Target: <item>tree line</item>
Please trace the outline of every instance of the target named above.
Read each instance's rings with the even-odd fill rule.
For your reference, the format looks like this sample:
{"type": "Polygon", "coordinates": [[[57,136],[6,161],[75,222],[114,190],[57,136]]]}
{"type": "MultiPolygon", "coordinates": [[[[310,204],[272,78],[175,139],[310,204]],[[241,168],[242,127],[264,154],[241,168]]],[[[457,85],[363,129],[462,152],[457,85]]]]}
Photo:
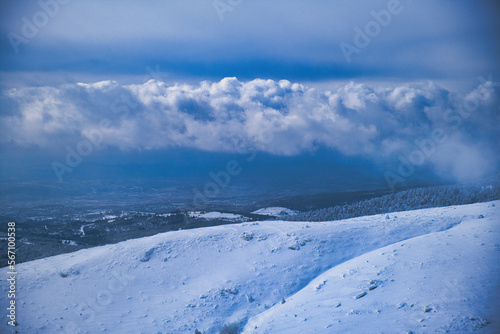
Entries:
{"type": "Polygon", "coordinates": [[[444,206],[459,205],[496,200],[500,199],[500,179],[486,185],[474,184],[447,185],[415,188],[365,200],[350,204],[341,205],[299,213],[289,216],[283,219],[290,221],[326,221],[346,219],[355,217],[386,213],[444,206]]]}

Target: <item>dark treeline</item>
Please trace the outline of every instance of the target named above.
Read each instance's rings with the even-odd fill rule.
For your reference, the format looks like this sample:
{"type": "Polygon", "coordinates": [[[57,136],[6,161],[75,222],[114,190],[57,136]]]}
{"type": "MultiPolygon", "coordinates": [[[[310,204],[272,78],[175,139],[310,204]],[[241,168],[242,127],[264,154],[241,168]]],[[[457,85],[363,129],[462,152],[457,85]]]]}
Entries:
{"type": "Polygon", "coordinates": [[[345,219],[362,216],[418,209],[483,202],[500,199],[500,183],[498,180],[486,185],[448,185],[419,188],[415,188],[370,199],[360,201],[355,203],[335,206],[327,208],[304,212],[289,216],[284,220],[295,221],[328,221],[345,219]]]}

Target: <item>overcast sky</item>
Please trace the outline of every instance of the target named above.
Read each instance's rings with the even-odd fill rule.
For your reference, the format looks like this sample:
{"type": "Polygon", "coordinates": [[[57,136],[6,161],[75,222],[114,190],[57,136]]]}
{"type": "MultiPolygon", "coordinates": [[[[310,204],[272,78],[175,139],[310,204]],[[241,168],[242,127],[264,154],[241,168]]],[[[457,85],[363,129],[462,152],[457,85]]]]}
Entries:
{"type": "Polygon", "coordinates": [[[65,4],[50,0],[42,0],[49,15],[39,14],[44,8],[36,1],[2,0],[2,47],[1,68],[4,85],[42,84],[88,80],[119,79],[139,82],[148,72],[148,67],[167,73],[164,80],[219,80],[227,76],[235,76],[241,79],[267,78],[306,81],[318,81],[360,78],[375,80],[443,79],[468,80],[486,72],[498,72],[498,23],[494,23],[499,11],[494,1],[346,1],[221,0],[217,1],[90,1],[64,0],[65,4]],[[345,43],[355,47],[356,27],[365,33],[368,26],[372,35],[365,47],[365,40],[357,52],[351,53],[349,63],[340,45],[345,43]],[[378,29],[369,23],[375,20],[372,11],[379,14],[392,9],[390,17],[381,16],[378,29]],[[35,23],[35,32],[24,26],[35,23]],[[22,72],[26,74],[11,76],[11,72],[22,72]]]}
{"type": "Polygon", "coordinates": [[[253,150],[276,156],[291,156],[328,150],[345,157],[360,157],[372,162],[392,162],[396,170],[402,157],[408,161],[423,140],[433,139],[437,128],[448,138],[435,147],[419,166],[439,175],[453,176],[459,180],[486,175],[498,167],[498,123],[499,40],[498,7],[494,1],[396,1],[259,1],[254,0],[186,1],[85,1],[53,0],[27,1],[9,0],[1,2],[2,30],[0,67],[1,89],[0,144],[4,155],[19,150],[56,153],[63,159],[69,146],[74,150],[93,131],[100,129],[99,142],[93,153],[114,148],[129,156],[142,151],[156,151],[181,148],[217,153],[235,153],[242,149],[253,150]],[[104,118],[110,123],[102,127],[104,118]]]}

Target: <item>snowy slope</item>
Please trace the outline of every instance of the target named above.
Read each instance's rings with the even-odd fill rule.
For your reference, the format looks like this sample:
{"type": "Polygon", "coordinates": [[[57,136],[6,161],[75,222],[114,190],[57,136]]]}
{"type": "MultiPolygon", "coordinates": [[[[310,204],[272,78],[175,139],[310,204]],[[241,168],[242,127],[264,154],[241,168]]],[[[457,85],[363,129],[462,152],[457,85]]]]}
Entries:
{"type": "Polygon", "coordinates": [[[427,234],[381,248],[341,264],[321,275],[296,294],[265,312],[249,320],[244,333],[387,333],[471,332],[482,329],[491,333],[500,333],[500,328],[497,323],[488,328],[490,320],[499,315],[498,303],[493,302],[499,297],[500,269],[500,232],[498,216],[490,216],[483,219],[468,219],[450,230],[427,234]]]}
{"type": "MultiPolygon", "coordinates": [[[[419,332],[425,324],[430,331],[454,325],[455,317],[464,322],[463,327],[492,321],[484,330],[496,325],[483,306],[494,297],[499,277],[498,265],[491,265],[492,257],[498,255],[500,201],[463,206],[420,210],[383,215],[356,218],[342,221],[314,223],[271,221],[239,224],[170,232],[25,263],[18,266],[18,332],[27,333],[194,333],[196,329],[203,333],[217,333],[226,324],[247,324],[247,332],[290,333],[335,333],[334,327],[340,331],[367,333],[356,329],[364,322],[374,322],[385,333],[392,333],[391,327],[419,332]],[[367,295],[356,300],[353,296],[367,290],[367,295]],[[371,279],[379,287],[368,291],[371,279]],[[463,315],[479,319],[462,320],[463,315]],[[432,310],[423,312],[428,305],[432,310]],[[336,318],[347,327],[335,322],[336,318]]],[[[0,331],[14,332],[2,322],[0,331]]],[[[1,280],[2,291],[7,289],[7,280],[1,280]]],[[[6,302],[4,293],[0,299],[3,308],[6,302]]],[[[0,274],[6,276],[5,267],[0,274]]]]}
{"type": "Polygon", "coordinates": [[[265,215],[273,217],[277,217],[282,216],[291,215],[296,213],[296,211],[283,207],[269,207],[265,208],[262,208],[257,210],[251,213],[265,215]]]}

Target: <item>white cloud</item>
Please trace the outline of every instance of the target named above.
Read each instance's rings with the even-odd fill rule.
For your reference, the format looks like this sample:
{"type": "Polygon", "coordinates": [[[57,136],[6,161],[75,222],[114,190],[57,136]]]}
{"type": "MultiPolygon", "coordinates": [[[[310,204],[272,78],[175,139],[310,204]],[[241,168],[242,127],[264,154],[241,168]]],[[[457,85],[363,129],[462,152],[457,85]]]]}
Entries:
{"type": "Polygon", "coordinates": [[[424,161],[441,173],[451,173],[462,178],[470,168],[488,170],[498,162],[491,154],[499,134],[493,124],[499,124],[498,110],[494,109],[498,100],[491,82],[483,83],[467,95],[451,92],[431,83],[391,87],[373,87],[351,82],[333,91],[323,91],[284,80],[278,81],[257,79],[245,82],[232,78],[226,78],[218,82],[202,82],[198,85],[172,84],[151,80],[143,84],[123,86],[111,80],[90,84],[63,85],[58,87],[34,87],[4,91],[2,95],[4,110],[0,116],[0,129],[2,133],[2,145],[18,145],[45,149],[76,144],[86,133],[98,131],[102,134],[102,147],[117,147],[123,150],[143,150],[173,147],[186,147],[218,152],[237,152],[243,149],[256,150],[279,155],[294,155],[324,147],[334,149],[346,155],[361,155],[378,159],[406,155],[417,148],[415,141],[432,137],[432,131],[438,128],[443,130],[449,139],[424,161]],[[472,159],[475,163],[468,168],[459,166],[472,159]]]}

